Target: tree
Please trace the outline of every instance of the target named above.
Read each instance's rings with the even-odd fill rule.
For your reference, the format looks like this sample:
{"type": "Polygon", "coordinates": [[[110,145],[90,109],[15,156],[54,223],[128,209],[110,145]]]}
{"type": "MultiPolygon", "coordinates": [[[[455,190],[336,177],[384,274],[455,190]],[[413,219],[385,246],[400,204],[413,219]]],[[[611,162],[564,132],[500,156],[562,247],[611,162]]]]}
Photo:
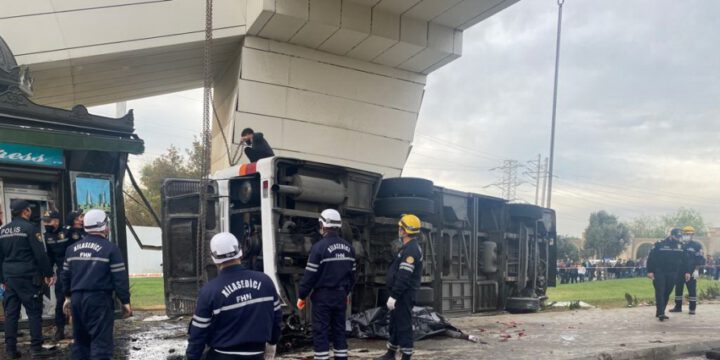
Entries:
{"type": "Polygon", "coordinates": [[[633,219],[628,226],[634,238],[663,238],[666,234],[665,226],[659,218],[645,215],[642,215],[633,219]]]}
{"type": "Polygon", "coordinates": [[[589,225],[585,231],[585,248],[591,250],[599,258],[613,258],[618,256],[626,247],[630,242],[631,233],[625,224],[619,222],[617,217],[603,210],[591,214],[589,221],[589,225]]]}
{"type": "Polygon", "coordinates": [[[680,208],[675,213],[666,215],[660,217],[642,216],[635,218],[629,225],[632,235],[637,238],[662,238],[667,236],[670,228],[676,227],[681,228],[688,225],[695,227],[697,237],[706,235],[706,225],[701,214],[696,210],[692,209],[680,208]]]}
{"type": "Polygon", "coordinates": [[[576,262],[580,260],[580,251],[574,242],[578,238],[567,236],[558,236],[557,243],[557,259],[562,260],[569,259],[576,262]]]}
{"type": "MultiPolygon", "coordinates": [[[[202,144],[197,139],[192,143],[192,148],[184,150],[187,156],[183,156],[179,150],[173,146],[167,149],[165,153],[142,167],[140,176],[141,190],[152,206],[156,213],[160,215],[161,186],[166,178],[200,178],[202,144]]],[[[129,185],[125,190],[125,202],[127,218],[132,225],[145,226],[158,226],[136,190],[129,185]]]]}
{"type": "Polygon", "coordinates": [[[666,229],[672,228],[674,227],[681,228],[689,225],[694,227],[696,232],[696,236],[702,236],[706,235],[706,226],[702,216],[697,210],[681,207],[674,214],[663,216],[662,221],[666,229]]]}

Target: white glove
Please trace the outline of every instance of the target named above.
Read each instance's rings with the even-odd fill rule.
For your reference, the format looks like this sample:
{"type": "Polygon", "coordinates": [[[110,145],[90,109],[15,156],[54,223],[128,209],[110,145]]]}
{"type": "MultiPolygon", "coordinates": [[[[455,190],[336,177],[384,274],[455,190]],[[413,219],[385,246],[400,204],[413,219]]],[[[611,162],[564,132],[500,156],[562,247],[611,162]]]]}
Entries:
{"type": "Polygon", "coordinates": [[[64,302],[63,305],[63,313],[67,316],[69,317],[71,314],[71,301],[69,297],[66,297],[64,302]]]}
{"type": "Polygon", "coordinates": [[[277,346],[275,345],[266,344],[264,358],[266,360],[272,360],[275,358],[276,350],[277,346]]]}
{"type": "Polygon", "coordinates": [[[394,310],[396,303],[396,299],[392,298],[394,297],[389,297],[386,304],[387,307],[390,311],[394,310]]]}
{"type": "Polygon", "coordinates": [[[692,274],[692,276],[694,279],[698,279],[699,277],[699,270],[695,270],[692,274]]]}

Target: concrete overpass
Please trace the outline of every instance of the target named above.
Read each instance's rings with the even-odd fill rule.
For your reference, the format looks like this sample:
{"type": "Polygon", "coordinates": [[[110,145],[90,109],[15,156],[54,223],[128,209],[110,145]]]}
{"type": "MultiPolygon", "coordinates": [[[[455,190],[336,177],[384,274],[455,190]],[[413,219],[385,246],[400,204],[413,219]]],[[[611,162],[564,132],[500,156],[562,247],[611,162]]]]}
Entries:
{"type": "MultiPolygon", "coordinates": [[[[352,166],[380,172],[390,176],[399,175],[408,156],[428,74],[459,57],[462,52],[462,34],[464,30],[506,8],[519,0],[215,0],[213,62],[215,106],[219,120],[213,124],[212,168],[216,170],[230,165],[220,129],[237,145],[241,128],[252,127],[266,134],[277,153],[352,166]]],[[[0,0],[0,33],[13,51],[19,64],[29,67],[34,80],[34,102],[68,108],[76,104],[98,105],[201,87],[204,28],[204,0],[45,0],[23,1],[0,0]]]]}

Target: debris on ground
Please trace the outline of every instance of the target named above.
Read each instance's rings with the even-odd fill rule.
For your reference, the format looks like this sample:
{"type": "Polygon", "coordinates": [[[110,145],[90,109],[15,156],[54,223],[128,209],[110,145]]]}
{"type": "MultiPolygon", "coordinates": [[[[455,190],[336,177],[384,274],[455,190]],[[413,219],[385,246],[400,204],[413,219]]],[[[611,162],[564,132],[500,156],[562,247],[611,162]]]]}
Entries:
{"type": "MultiPolygon", "coordinates": [[[[419,340],[433,336],[444,336],[476,342],[481,342],[477,336],[466,334],[459,329],[450,324],[444,317],[429,307],[414,307],[412,310],[412,320],[414,332],[414,339],[419,340]]],[[[354,338],[367,339],[373,338],[385,339],[389,339],[389,328],[390,318],[389,311],[384,307],[377,307],[363,312],[351,315],[346,324],[346,329],[349,329],[349,336],[354,338]]]]}
{"type": "Polygon", "coordinates": [[[552,302],[547,305],[548,307],[557,308],[562,308],[583,309],[592,309],[596,307],[583,301],[558,301],[556,302],[552,302]]]}
{"type": "Polygon", "coordinates": [[[148,322],[155,321],[165,321],[169,320],[169,317],[165,315],[154,315],[156,316],[151,316],[144,319],[142,321],[148,322]]]}

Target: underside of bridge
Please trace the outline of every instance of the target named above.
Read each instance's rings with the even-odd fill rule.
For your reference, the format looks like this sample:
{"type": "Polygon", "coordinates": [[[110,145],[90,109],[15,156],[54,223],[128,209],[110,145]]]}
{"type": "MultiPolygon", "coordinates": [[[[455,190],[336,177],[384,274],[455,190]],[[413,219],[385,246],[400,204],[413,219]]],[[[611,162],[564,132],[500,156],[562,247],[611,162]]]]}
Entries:
{"type": "MultiPolygon", "coordinates": [[[[506,8],[519,0],[215,0],[213,50],[214,97],[217,119],[213,124],[212,170],[230,166],[242,128],[251,127],[264,133],[278,154],[296,156],[377,171],[391,177],[400,173],[410,150],[417,118],[423,97],[426,75],[459,57],[462,52],[462,31],[506,8]]],[[[97,105],[201,87],[203,70],[204,0],[37,0],[4,2],[0,19],[0,34],[11,47],[21,65],[28,66],[34,79],[34,102],[68,108],[76,104],[97,105]]]]}

